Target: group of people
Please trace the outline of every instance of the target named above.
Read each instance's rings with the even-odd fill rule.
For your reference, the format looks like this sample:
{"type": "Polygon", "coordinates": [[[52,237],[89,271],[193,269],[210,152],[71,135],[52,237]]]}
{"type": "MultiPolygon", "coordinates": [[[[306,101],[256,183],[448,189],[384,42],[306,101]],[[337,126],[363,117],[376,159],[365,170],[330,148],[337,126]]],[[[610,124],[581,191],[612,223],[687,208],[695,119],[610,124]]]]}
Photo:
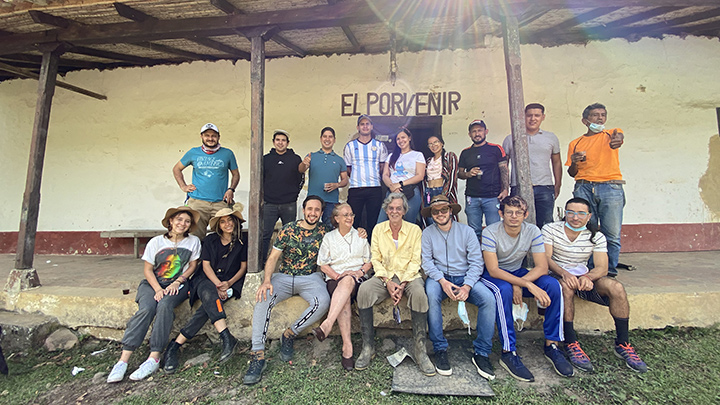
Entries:
{"type": "MultiPolygon", "coordinates": [[[[400,127],[392,153],[373,136],[372,118],[364,115],[357,120],[358,137],[346,144],[342,158],[334,152],[335,131],[328,126],[321,131],[321,149],[301,158],[289,148],[289,133],[277,129],[273,135],[273,149],[264,157],[263,254],[266,259],[264,279],[255,294],[250,361],[244,384],[258,383],[266,367],[265,346],[272,309],[280,302],[297,294],[310,304],[281,335],[280,360],[291,361],[295,338],[309,327],[318,340],[325,340],[337,322],[342,340],[341,365],[347,370],[368,368],[375,353],[373,307],[391,298],[396,319],[400,323],[399,304],[406,297],[413,329],[413,358],[424,375],[452,375],[440,306],[445,298],[456,302],[461,313],[466,302],[478,306],[473,362],[481,376],[491,381],[496,376],[489,358],[495,326],[502,345],[500,365],[520,381],[535,381],[516,353],[512,305],[522,303],[522,296],[533,297],[544,311],[545,355],[560,376],[574,376],[574,367],[591,372],[592,363],[578,342],[573,326],[575,296],[609,307],[616,326],[615,354],[636,372],[648,371],[628,339],[629,306],[623,285],[613,278],[620,248],[620,228],[624,198],[617,150],[625,139],[620,129],[605,130],[607,111],[602,104],[592,104],[583,111],[582,121],[589,131],[570,143],[567,162],[568,172],[576,181],[574,197],[565,204],[565,217],[553,223],[554,202],[560,190],[561,164],[558,138],[539,127],[545,117],[542,104],[529,104],[524,111],[538,227],[525,221],[529,214],[527,202],[517,194],[511,139],[506,138],[504,147],[486,142],[487,126],[482,120],[471,121],[468,130],[472,144],[458,156],[445,150],[442,136],[429,136],[428,147],[433,155],[427,158],[413,148],[412,132],[400,127]],[[363,343],[361,352],[355,360],[350,333],[353,301],[357,305],[363,343]],[[466,179],[466,225],[458,221],[457,179],[466,179]],[[296,202],[308,172],[308,195],[302,204],[302,219],[296,220],[296,202]],[[430,360],[425,348],[426,336],[433,342],[434,362],[430,360]],[[284,224],[270,248],[271,235],[278,219],[284,224]],[[347,203],[340,203],[338,189],[348,185],[347,203]],[[523,263],[528,253],[533,257],[531,269],[523,263]],[[383,197],[381,180],[388,189],[383,197]]],[[[247,248],[241,237],[243,216],[232,207],[239,174],[233,152],[219,145],[219,129],[208,123],[201,130],[202,146],[188,151],[173,169],[179,187],[188,194],[187,206],[169,209],[162,221],[168,232],[150,240],[143,256],[145,278],[137,289],[138,311],[127,324],[121,357],[110,373],[108,382],[122,381],[130,355],[140,345],[154,317],[149,357],[129,378],[138,381],[158,370],[164,346],[164,371],[170,373],[176,371],[180,346],[196,334],[209,318],[219,334],[222,346],[219,362],[230,359],[238,342],[228,330],[222,303],[240,296],[247,267],[247,248]],[[187,298],[203,302],[174,341],[168,344],[174,308],[187,298]],[[193,165],[193,185],[185,182],[181,170],[193,165]],[[213,233],[205,237],[208,222],[213,233]]]]}

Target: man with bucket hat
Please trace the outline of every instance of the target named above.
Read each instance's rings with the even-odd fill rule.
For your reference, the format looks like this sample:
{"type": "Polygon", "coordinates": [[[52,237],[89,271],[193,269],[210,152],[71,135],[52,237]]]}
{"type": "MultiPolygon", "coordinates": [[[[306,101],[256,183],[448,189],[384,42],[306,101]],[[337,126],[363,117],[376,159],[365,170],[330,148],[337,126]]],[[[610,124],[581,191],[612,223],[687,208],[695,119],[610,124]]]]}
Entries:
{"type": "Polygon", "coordinates": [[[453,372],[447,357],[448,343],[443,334],[442,302],[446,297],[458,302],[458,314],[468,322],[465,301],[478,307],[477,322],[477,337],[473,343],[474,348],[473,363],[481,376],[489,380],[495,379],[494,371],[489,359],[495,325],[495,300],[492,293],[480,281],[484,264],[479,242],[473,229],[466,225],[453,220],[453,216],[457,215],[461,209],[460,205],[451,203],[445,195],[434,196],[429,205],[421,210],[422,217],[432,217],[434,223],[426,228],[422,234],[422,268],[427,276],[425,287],[429,305],[428,318],[429,337],[433,344],[436,371],[441,375],[449,376],[453,372]]]}
{"type": "Polygon", "coordinates": [[[187,205],[200,213],[195,230],[192,233],[203,240],[207,231],[208,221],[219,209],[234,205],[234,193],[240,179],[240,175],[234,153],[229,149],[219,146],[220,135],[218,127],[210,122],[201,127],[200,134],[202,145],[189,150],[172,169],[175,180],[183,192],[187,193],[187,205]],[[192,183],[186,184],[182,171],[188,166],[193,166],[192,183]],[[228,186],[228,170],[232,175],[228,186]]]}

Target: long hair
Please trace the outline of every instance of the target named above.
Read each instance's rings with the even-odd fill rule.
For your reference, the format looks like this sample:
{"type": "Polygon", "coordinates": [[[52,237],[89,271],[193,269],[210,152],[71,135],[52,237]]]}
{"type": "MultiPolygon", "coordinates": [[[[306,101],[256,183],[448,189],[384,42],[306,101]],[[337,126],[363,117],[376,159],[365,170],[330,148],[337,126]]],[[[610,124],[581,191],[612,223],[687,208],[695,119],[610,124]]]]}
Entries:
{"type": "MultiPolygon", "coordinates": [[[[566,202],[565,206],[565,210],[567,210],[567,206],[574,203],[579,204],[584,204],[587,208],[587,212],[590,213],[590,203],[586,200],[582,198],[578,197],[574,197],[566,202]]],[[[591,233],[590,237],[590,241],[595,244],[594,238],[599,229],[597,224],[593,223],[593,221],[588,221],[586,227],[591,233]]],[[[566,221],[567,214],[561,220],[566,221]]]]}
{"type": "MultiPolygon", "coordinates": [[[[229,215],[230,219],[234,223],[234,227],[231,235],[230,244],[227,253],[221,257],[224,258],[230,254],[237,243],[243,245],[242,238],[242,223],[237,217],[233,215],[229,215]]],[[[216,227],[215,232],[220,236],[224,233],[219,225],[220,221],[218,221],[216,227]]]]}
{"type": "Polygon", "coordinates": [[[168,225],[167,227],[168,231],[163,235],[167,238],[170,239],[170,234],[172,230],[172,222],[174,218],[180,214],[184,214],[188,215],[191,219],[191,224],[190,228],[184,232],[183,236],[188,237],[190,233],[189,229],[196,225],[195,219],[194,217],[190,212],[180,210],[182,211],[178,211],[172,215],[168,218],[168,225]]]}
{"type": "Polygon", "coordinates": [[[401,153],[401,148],[397,144],[397,136],[401,133],[405,133],[409,138],[409,144],[411,150],[415,150],[412,134],[408,128],[404,126],[401,126],[395,136],[394,147],[393,151],[390,157],[389,166],[394,169],[395,168],[395,164],[399,158],[401,153]]]}

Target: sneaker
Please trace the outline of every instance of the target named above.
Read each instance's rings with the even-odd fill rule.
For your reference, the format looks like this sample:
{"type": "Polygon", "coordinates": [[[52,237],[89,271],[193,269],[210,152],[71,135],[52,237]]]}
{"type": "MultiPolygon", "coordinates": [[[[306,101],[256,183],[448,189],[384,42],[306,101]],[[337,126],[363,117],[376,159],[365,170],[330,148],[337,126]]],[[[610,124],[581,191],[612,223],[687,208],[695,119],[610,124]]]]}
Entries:
{"type": "Polygon", "coordinates": [[[452,375],[452,368],[449,362],[446,349],[442,351],[435,352],[435,368],[438,374],[444,376],[448,376],[452,375]]]}
{"type": "Polygon", "coordinates": [[[624,359],[628,367],[636,372],[643,373],[647,372],[647,366],[639,357],[636,353],[633,347],[628,343],[621,344],[615,344],[615,355],[620,358],[624,359]]]}
{"type": "Polygon", "coordinates": [[[122,381],[127,370],[128,364],[122,361],[118,361],[114,366],[109,374],[107,379],[107,383],[114,383],[122,381]]]}
{"type": "Polygon", "coordinates": [[[565,345],[564,348],[565,355],[568,359],[572,365],[581,370],[588,372],[593,372],[593,367],[589,358],[580,346],[578,341],[565,345]]]}
{"type": "Polygon", "coordinates": [[[515,351],[511,351],[513,352],[502,353],[500,361],[500,365],[506,370],[510,373],[510,375],[518,380],[526,382],[534,382],[534,377],[530,371],[525,367],[521,360],[520,356],[517,355],[515,351]]]}
{"type": "Polygon", "coordinates": [[[130,380],[136,381],[140,381],[148,377],[152,374],[159,369],[160,364],[159,360],[153,358],[149,358],[141,364],[137,370],[130,375],[130,380]]]}
{"type": "Polygon", "coordinates": [[[488,357],[479,354],[475,354],[472,359],[473,364],[475,365],[479,374],[484,378],[490,381],[495,379],[494,370],[490,361],[488,357]]]}
{"type": "Polygon", "coordinates": [[[296,336],[289,328],[282,334],[281,338],[280,359],[285,362],[291,361],[294,354],[294,341],[296,336]]]}
{"type": "Polygon", "coordinates": [[[560,351],[555,343],[551,343],[553,344],[544,347],[544,354],[546,358],[550,361],[552,365],[557,374],[566,377],[572,377],[574,374],[574,369],[572,365],[568,362],[562,352],[560,351]]]}
{"type": "Polygon", "coordinates": [[[249,366],[247,371],[243,379],[243,384],[247,385],[251,385],[255,384],[261,380],[262,374],[266,368],[266,362],[263,350],[255,352],[251,352],[251,358],[249,366]]]}

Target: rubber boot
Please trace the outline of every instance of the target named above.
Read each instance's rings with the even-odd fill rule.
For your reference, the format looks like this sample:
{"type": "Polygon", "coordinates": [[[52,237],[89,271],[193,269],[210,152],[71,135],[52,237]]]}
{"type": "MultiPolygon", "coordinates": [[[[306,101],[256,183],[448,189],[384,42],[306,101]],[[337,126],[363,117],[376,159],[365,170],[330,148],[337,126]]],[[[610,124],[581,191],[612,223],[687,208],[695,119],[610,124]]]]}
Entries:
{"type": "Polygon", "coordinates": [[[228,328],[225,328],[219,335],[221,340],[222,350],[219,359],[219,363],[223,363],[229,359],[233,355],[238,342],[238,341],[230,332],[228,328]]]}
{"type": "Polygon", "coordinates": [[[374,342],[373,307],[365,309],[359,309],[359,314],[362,338],[363,342],[362,350],[354,365],[356,370],[364,370],[368,368],[372,359],[375,355],[374,342]]]}
{"type": "Polygon", "coordinates": [[[426,347],[427,325],[427,312],[421,312],[411,311],[414,347],[414,359],[421,372],[428,376],[433,376],[436,374],[436,370],[433,364],[428,357],[426,347]]]}
{"type": "Polygon", "coordinates": [[[179,349],[182,346],[175,341],[171,341],[168,345],[165,352],[164,359],[164,366],[163,371],[167,374],[172,374],[176,372],[179,364],[179,349]]]}

